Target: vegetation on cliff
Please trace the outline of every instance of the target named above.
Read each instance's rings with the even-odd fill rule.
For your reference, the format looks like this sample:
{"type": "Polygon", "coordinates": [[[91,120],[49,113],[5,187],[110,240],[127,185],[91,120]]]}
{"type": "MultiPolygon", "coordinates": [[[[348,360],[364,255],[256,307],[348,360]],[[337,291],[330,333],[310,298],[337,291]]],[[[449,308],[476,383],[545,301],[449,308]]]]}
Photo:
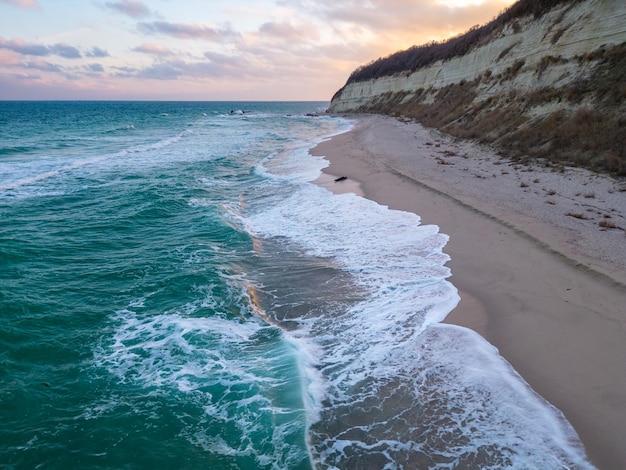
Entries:
{"type": "Polygon", "coordinates": [[[443,42],[433,42],[428,44],[412,47],[404,51],[397,52],[387,57],[378,59],[356,69],[349,77],[347,83],[366,81],[404,72],[412,72],[420,68],[431,65],[440,60],[444,61],[456,57],[464,55],[477,46],[489,41],[492,35],[516,20],[531,15],[538,19],[548,11],[560,4],[567,3],[576,3],[582,0],[521,0],[515,3],[493,20],[485,25],[472,27],[468,32],[443,42]]]}

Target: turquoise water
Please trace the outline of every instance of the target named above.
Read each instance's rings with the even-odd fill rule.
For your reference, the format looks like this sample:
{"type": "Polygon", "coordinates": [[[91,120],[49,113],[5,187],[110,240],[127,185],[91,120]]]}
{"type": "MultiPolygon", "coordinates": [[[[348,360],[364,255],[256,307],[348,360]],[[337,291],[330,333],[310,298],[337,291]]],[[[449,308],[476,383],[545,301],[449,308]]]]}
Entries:
{"type": "Polygon", "coordinates": [[[456,468],[465,466],[531,468],[589,467],[578,438],[562,415],[530,390],[490,345],[468,330],[438,323],[459,301],[443,253],[448,237],[411,214],[391,210],[351,194],[336,196],[311,183],[327,163],[306,151],[317,142],[350,128],[349,120],[310,114],[324,110],[327,103],[2,102],[0,110],[0,462],[5,468],[456,468]]]}

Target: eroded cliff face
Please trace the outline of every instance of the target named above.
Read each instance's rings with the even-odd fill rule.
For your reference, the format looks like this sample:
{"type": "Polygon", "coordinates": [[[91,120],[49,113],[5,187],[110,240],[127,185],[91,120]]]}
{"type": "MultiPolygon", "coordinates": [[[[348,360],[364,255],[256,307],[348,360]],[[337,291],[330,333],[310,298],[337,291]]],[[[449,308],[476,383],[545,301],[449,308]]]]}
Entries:
{"type": "Polygon", "coordinates": [[[497,145],[510,156],[520,158],[535,157],[554,162],[578,164],[626,175],[626,5],[623,0],[587,0],[563,4],[538,18],[531,15],[510,22],[467,54],[408,73],[398,74],[367,81],[349,83],[334,96],[329,111],[334,113],[357,112],[381,113],[409,117],[458,137],[471,138],[497,145]]]}

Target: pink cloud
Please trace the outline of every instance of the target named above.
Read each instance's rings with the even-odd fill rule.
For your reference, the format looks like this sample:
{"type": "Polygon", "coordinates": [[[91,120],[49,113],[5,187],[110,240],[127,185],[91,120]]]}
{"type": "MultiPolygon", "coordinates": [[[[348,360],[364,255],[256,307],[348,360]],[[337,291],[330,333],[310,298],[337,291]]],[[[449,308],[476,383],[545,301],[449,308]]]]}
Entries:
{"type": "Polygon", "coordinates": [[[41,56],[55,55],[70,59],[77,59],[82,57],[80,52],[76,47],[60,43],[49,46],[40,44],[27,43],[19,39],[10,40],[0,37],[0,49],[7,49],[23,55],[36,56],[41,56]]]}
{"type": "Polygon", "coordinates": [[[19,8],[32,9],[39,9],[40,5],[38,4],[37,0],[0,0],[0,3],[3,3],[11,5],[19,8]]]}
{"type": "Polygon", "coordinates": [[[38,58],[33,59],[23,63],[23,67],[27,69],[32,69],[47,72],[62,72],[62,68],[57,65],[43,60],[38,58]]]}
{"type": "Polygon", "coordinates": [[[145,43],[132,49],[133,51],[146,54],[164,57],[166,56],[170,56],[174,53],[165,46],[161,44],[155,43],[145,43]]]}
{"type": "Polygon", "coordinates": [[[135,18],[143,18],[151,15],[151,11],[142,1],[136,0],[123,0],[115,2],[110,2],[104,3],[107,7],[118,11],[128,16],[135,18]]]}
{"type": "Polygon", "coordinates": [[[0,66],[15,66],[20,64],[20,56],[12,51],[0,49],[0,66]]]}
{"type": "Polygon", "coordinates": [[[331,27],[352,28],[370,31],[377,35],[382,34],[388,37],[416,37],[416,41],[411,45],[423,43],[418,37],[428,38],[446,36],[447,32],[460,33],[477,24],[483,24],[513,2],[513,0],[485,0],[480,4],[472,4],[462,7],[453,8],[437,0],[372,0],[365,2],[358,0],[319,0],[315,2],[304,2],[300,0],[280,0],[279,3],[293,8],[297,11],[319,19],[325,19],[331,27]]]}
{"type": "Polygon", "coordinates": [[[319,25],[305,22],[301,20],[293,21],[272,21],[264,23],[259,27],[258,36],[261,41],[268,41],[282,46],[286,48],[292,48],[295,46],[303,44],[315,44],[320,38],[319,25]]]}
{"type": "Polygon", "coordinates": [[[10,50],[19,54],[25,55],[40,56],[45,56],[50,54],[50,50],[47,46],[38,44],[30,44],[20,39],[10,40],[0,37],[0,49],[5,49],[10,50]]]}
{"type": "Polygon", "coordinates": [[[140,31],[149,34],[160,34],[185,39],[202,39],[216,42],[220,42],[233,37],[237,37],[240,35],[231,29],[222,29],[209,25],[193,23],[173,23],[165,21],[156,21],[149,23],[139,23],[138,27],[140,31]]]}

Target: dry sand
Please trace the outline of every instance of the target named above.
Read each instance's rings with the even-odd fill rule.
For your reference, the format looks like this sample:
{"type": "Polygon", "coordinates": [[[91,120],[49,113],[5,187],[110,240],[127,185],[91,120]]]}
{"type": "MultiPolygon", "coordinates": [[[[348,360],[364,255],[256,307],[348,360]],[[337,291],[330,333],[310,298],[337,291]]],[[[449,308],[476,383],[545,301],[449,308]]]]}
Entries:
{"type": "Polygon", "coordinates": [[[451,281],[460,291],[461,301],[446,321],[474,329],[496,346],[533,389],[561,410],[578,432],[592,462],[601,469],[626,469],[626,232],[621,228],[605,228],[598,223],[626,228],[626,182],[574,168],[555,172],[548,168],[520,165],[501,158],[489,149],[466,141],[460,141],[412,123],[404,123],[388,116],[357,116],[353,130],[318,145],[310,153],[328,158],[330,165],[316,183],[336,192],[352,191],[395,209],[417,213],[425,224],[435,224],[451,238],[444,251],[450,255],[451,281]],[[349,177],[340,183],[333,180],[339,175],[349,177]]]}

